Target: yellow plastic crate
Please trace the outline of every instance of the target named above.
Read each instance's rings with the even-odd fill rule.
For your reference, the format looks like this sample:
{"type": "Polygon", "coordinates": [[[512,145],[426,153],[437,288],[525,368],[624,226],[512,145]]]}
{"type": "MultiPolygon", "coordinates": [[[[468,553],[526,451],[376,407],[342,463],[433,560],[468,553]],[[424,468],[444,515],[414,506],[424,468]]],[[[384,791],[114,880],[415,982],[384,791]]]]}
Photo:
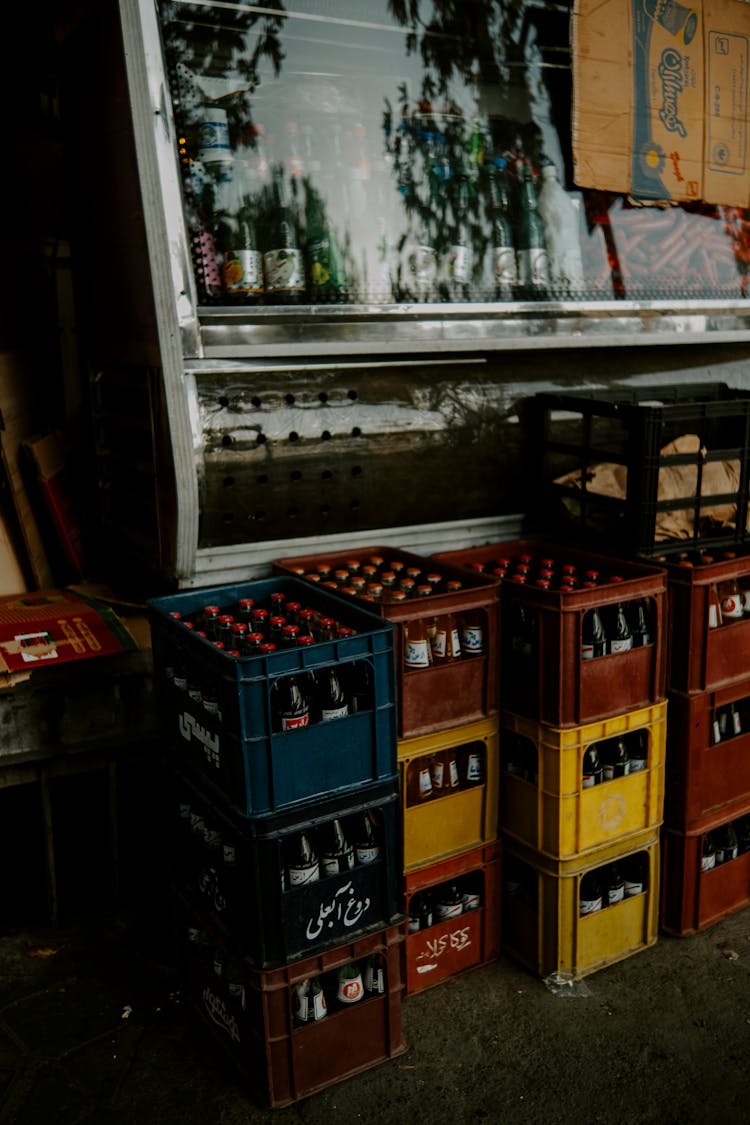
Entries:
{"type": "Polygon", "coordinates": [[[398,757],[403,824],[404,871],[409,872],[478,846],[497,838],[499,762],[498,716],[427,735],[398,741],[398,757]],[[448,759],[454,750],[460,775],[464,769],[470,753],[478,754],[482,765],[482,781],[467,785],[461,776],[459,787],[451,788],[445,783],[441,793],[422,800],[417,796],[419,771],[429,765],[430,759],[442,757],[447,773],[448,759]]]}
{"type": "Polygon", "coordinates": [[[658,934],[659,884],[659,833],[647,832],[631,839],[627,845],[605,847],[583,859],[556,862],[503,836],[502,946],[504,951],[541,977],[563,974],[575,980],[628,957],[654,944],[658,934]],[[581,879],[589,872],[615,862],[622,863],[640,854],[646,883],[643,892],[606,906],[597,912],[581,916],[579,911],[581,879]]]}
{"type": "Polygon", "coordinates": [[[667,701],[593,723],[560,729],[506,712],[500,718],[501,773],[499,829],[553,859],[570,859],[589,853],[609,843],[623,843],[636,833],[656,829],[663,821],[667,701]],[[648,734],[648,758],[647,769],[587,788],[582,787],[582,768],[585,751],[593,743],[643,730],[648,734]],[[507,756],[512,759],[511,740],[518,735],[536,756],[536,781],[507,770],[507,756]]]}

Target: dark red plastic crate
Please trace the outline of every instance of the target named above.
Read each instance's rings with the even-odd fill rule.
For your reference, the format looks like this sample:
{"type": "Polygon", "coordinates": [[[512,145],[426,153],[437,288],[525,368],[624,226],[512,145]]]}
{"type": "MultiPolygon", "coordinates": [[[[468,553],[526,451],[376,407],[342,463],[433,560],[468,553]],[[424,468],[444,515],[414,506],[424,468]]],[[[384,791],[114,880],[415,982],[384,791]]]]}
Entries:
{"type": "Polygon", "coordinates": [[[660,915],[661,929],[676,936],[687,936],[707,929],[729,916],[750,905],[750,851],[742,853],[738,857],[707,871],[701,871],[701,860],[705,836],[730,820],[734,821],[750,812],[750,801],[742,808],[736,809],[729,815],[704,819],[702,823],[686,831],[666,827],[662,831],[662,873],[660,915]]]}
{"type": "Polygon", "coordinates": [[[368,601],[335,591],[330,592],[351,604],[355,603],[383,616],[394,624],[394,656],[397,680],[399,739],[427,734],[484,718],[498,710],[498,583],[495,577],[468,573],[462,568],[445,563],[436,564],[434,558],[420,556],[394,547],[374,546],[351,551],[278,559],[274,565],[276,571],[287,575],[313,571],[318,563],[329,563],[334,568],[356,554],[362,560],[376,553],[387,559],[399,558],[407,565],[419,566],[423,571],[438,570],[448,579],[454,578],[462,581],[462,590],[435,592],[426,599],[410,598],[399,604],[368,601]],[[404,625],[421,618],[453,614],[457,617],[466,612],[477,610],[484,616],[484,654],[459,659],[444,665],[415,670],[405,669],[403,663],[404,625]]]}
{"type": "Polygon", "coordinates": [[[406,934],[406,995],[413,995],[496,959],[500,950],[500,881],[501,848],[498,839],[405,875],[407,915],[412,901],[417,894],[428,892],[445,883],[458,882],[466,878],[482,890],[480,907],[460,914],[457,918],[436,922],[428,928],[406,934]]]}

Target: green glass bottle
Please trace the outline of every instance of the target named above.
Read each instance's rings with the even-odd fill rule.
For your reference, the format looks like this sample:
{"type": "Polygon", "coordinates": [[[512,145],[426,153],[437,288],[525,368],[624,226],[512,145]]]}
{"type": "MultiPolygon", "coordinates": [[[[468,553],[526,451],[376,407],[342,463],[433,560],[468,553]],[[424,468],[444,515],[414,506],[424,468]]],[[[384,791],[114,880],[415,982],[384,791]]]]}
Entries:
{"type": "Polygon", "coordinates": [[[269,206],[265,218],[265,241],[263,257],[265,288],[267,299],[273,303],[298,303],[305,295],[305,280],[303,258],[298,239],[296,217],[292,206],[287,197],[282,167],[277,166],[274,170],[269,206]]]}
{"type": "Polygon", "coordinates": [[[489,287],[497,299],[512,299],[516,294],[518,283],[518,275],[510,211],[509,194],[505,169],[506,163],[502,157],[497,157],[488,168],[488,207],[491,232],[489,252],[489,287]]]}
{"type": "Polygon", "coordinates": [[[310,280],[310,292],[312,301],[318,303],[347,300],[348,294],[348,280],[343,252],[320,193],[308,185],[306,197],[306,235],[307,263],[310,280]]]}
{"type": "Polygon", "coordinates": [[[546,295],[549,283],[547,255],[544,224],[538,209],[536,192],[531,169],[526,163],[523,168],[520,195],[520,206],[517,233],[516,253],[519,285],[523,296],[530,299],[539,299],[546,295]]]}

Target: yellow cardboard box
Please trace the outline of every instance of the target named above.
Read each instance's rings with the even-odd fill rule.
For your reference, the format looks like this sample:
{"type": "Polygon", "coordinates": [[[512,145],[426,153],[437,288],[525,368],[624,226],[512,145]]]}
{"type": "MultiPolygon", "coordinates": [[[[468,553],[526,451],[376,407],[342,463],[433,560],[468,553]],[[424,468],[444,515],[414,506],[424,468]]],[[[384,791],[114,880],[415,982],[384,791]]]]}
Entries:
{"type": "Polygon", "coordinates": [[[668,0],[576,0],[572,18],[574,179],[579,186],[627,193],[646,201],[704,201],[744,207],[750,206],[748,62],[750,58],[750,0],[697,0],[687,5],[668,0]]]}

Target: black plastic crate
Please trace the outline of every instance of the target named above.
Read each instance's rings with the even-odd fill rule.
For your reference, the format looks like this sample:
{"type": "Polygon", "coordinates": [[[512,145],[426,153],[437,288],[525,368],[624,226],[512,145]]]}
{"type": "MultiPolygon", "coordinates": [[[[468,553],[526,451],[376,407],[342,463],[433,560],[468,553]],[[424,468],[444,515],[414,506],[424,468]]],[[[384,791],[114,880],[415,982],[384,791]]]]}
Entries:
{"type": "Polygon", "coordinates": [[[723,383],[625,388],[588,395],[544,392],[527,401],[530,445],[529,472],[535,482],[530,509],[530,529],[538,527],[548,534],[553,527],[567,538],[631,556],[670,556],[686,550],[740,545],[747,540],[748,483],[750,479],[750,395],[723,383]],[[577,474],[576,483],[559,483],[560,478],[577,474]],[[675,450],[673,443],[679,438],[684,439],[675,450]]]}
{"type": "Polygon", "coordinates": [[[176,888],[198,913],[219,927],[258,969],[282,965],[403,920],[403,900],[401,890],[402,848],[398,777],[362,788],[356,795],[323,799],[305,813],[290,811],[262,818],[246,818],[217,799],[210,789],[174,771],[171,864],[176,888]],[[319,879],[293,885],[286,869],[294,843],[304,831],[319,855],[319,879]],[[320,853],[333,820],[338,819],[352,848],[352,867],[343,864],[326,874],[320,853]],[[374,859],[357,849],[360,817],[369,816],[379,853],[374,859]]]}

